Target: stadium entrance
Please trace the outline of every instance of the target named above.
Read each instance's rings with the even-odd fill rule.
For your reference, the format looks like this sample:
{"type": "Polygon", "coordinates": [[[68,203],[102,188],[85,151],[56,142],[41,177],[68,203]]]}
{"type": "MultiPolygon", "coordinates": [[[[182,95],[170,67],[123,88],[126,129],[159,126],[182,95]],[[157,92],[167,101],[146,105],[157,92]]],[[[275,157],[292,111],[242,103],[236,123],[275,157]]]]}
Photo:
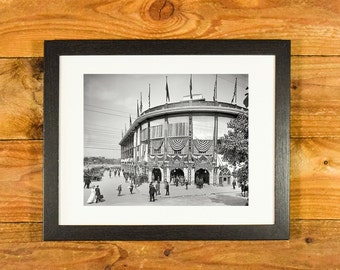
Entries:
{"type": "Polygon", "coordinates": [[[208,170],[204,169],[200,169],[195,172],[195,183],[198,184],[200,182],[202,182],[206,184],[209,184],[209,174],[208,170]]]}
{"type": "Polygon", "coordinates": [[[154,168],[152,171],[152,181],[161,181],[162,179],[162,174],[160,169],[158,168],[154,168]]]}

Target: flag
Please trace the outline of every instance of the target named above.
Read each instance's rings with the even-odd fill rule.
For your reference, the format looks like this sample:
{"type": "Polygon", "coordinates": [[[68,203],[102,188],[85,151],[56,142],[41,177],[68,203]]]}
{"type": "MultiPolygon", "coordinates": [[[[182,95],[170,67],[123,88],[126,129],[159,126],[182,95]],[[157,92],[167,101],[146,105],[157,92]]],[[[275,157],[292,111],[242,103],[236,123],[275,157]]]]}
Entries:
{"type": "Polygon", "coordinates": [[[130,116],[130,127],[132,124],[131,113],[130,116]]]}
{"type": "MultiPolygon", "coordinates": [[[[248,93],[245,94],[245,99],[243,100],[243,104],[244,104],[246,108],[248,108],[248,104],[249,106],[248,101],[248,93]]],[[[245,90],[249,90],[248,87],[248,85],[245,90]]]]}
{"type": "Polygon", "coordinates": [[[214,102],[217,101],[217,73],[216,76],[214,88],[213,99],[214,102]]]}
{"type": "Polygon", "coordinates": [[[137,98],[137,117],[139,117],[139,103],[137,98]]]}
{"type": "Polygon", "coordinates": [[[169,89],[168,88],[167,75],[166,78],[166,103],[169,102],[170,102],[169,89]]]}
{"type": "Polygon", "coordinates": [[[234,88],[234,92],[233,97],[231,103],[233,103],[233,101],[236,105],[237,101],[237,78],[236,76],[234,88]]]}
{"type": "Polygon", "coordinates": [[[190,88],[189,86],[190,90],[190,99],[193,99],[192,92],[192,74],[190,77],[190,88]]]}
{"type": "Polygon", "coordinates": [[[150,90],[151,92],[150,88],[150,84],[149,85],[148,99],[148,105],[150,110],[151,105],[150,96],[150,90]]]}
{"type": "Polygon", "coordinates": [[[142,92],[140,92],[140,112],[141,114],[143,109],[142,98],[142,92]]]}

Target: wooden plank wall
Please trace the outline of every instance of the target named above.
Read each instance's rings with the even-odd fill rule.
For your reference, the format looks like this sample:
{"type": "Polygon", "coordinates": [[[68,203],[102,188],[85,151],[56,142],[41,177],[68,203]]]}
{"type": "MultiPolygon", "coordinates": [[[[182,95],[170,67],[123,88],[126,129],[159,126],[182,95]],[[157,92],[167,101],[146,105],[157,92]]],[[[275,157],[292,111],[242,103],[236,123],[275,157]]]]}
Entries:
{"type": "Polygon", "coordinates": [[[0,0],[0,219],[0,269],[216,269],[340,269],[340,44],[340,0],[129,0],[0,0]],[[43,104],[43,40],[52,39],[169,39],[288,39],[292,40],[291,121],[291,239],[287,241],[169,241],[144,242],[123,241],[101,242],[42,242],[42,236],[43,104]]]}

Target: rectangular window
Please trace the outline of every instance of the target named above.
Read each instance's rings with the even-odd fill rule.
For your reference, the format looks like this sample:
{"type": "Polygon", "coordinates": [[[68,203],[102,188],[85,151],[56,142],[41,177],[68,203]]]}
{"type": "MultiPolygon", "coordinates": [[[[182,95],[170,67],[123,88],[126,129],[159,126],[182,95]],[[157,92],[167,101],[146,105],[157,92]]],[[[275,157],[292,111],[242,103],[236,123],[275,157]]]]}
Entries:
{"type": "Polygon", "coordinates": [[[173,123],[168,125],[168,136],[171,137],[184,137],[189,135],[189,127],[188,123],[183,122],[181,123],[173,123]]]}
{"type": "Polygon", "coordinates": [[[141,141],[146,141],[148,138],[148,129],[146,128],[144,128],[141,133],[141,141]]]}
{"type": "Polygon", "coordinates": [[[154,126],[150,128],[150,135],[151,139],[158,138],[162,138],[163,136],[163,125],[156,125],[158,126],[154,126]]]}

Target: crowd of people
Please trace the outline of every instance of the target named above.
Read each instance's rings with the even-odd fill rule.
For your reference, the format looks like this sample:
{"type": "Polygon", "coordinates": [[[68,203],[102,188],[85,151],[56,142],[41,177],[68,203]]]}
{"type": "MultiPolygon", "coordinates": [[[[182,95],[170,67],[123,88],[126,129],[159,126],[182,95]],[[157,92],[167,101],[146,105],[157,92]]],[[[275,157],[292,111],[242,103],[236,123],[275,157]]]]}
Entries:
{"type": "MultiPolygon", "coordinates": [[[[140,177],[134,177],[134,175],[128,174],[123,172],[119,169],[111,170],[111,168],[108,172],[109,179],[110,177],[111,179],[113,174],[116,177],[120,177],[122,173],[123,179],[128,185],[126,190],[132,195],[133,194],[140,193],[139,187],[144,184],[144,182],[148,185],[143,188],[143,192],[147,192],[144,188],[148,188],[148,195],[149,202],[155,202],[157,197],[161,195],[161,185],[163,185],[159,179],[149,182],[144,179],[140,179],[140,177]]],[[[173,187],[185,186],[185,189],[188,190],[189,182],[183,177],[181,178],[177,176],[169,178],[169,182],[164,180],[164,187],[165,192],[164,196],[170,196],[170,185],[175,186],[173,187]]],[[[101,193],[99,185],[92,185],[91,187],[90,194],[87,200],[87,204],[98,203],[104,201],[104,197],[101,193]]],[[[242,192],[242,196],[248,197],[248,187],[247,183],[239,183],[239,188],[240,186],[242,192]]],[[[124,195],[124,191],[123,192],[122,182],[116,182],[116,193],[119,197],[124,195]]],[[[85,189],[89,188],[91,182],[84,178],[84,187],[85,189]]],[[[201,182],[196,179],[195,183],[196,187],[200,189],[203,187],[203,183],[200,185],[201,182]]],[[[237,184],[235,180],[233,180],[232,185],[233,189],[235,189],[237,184]]]]}

